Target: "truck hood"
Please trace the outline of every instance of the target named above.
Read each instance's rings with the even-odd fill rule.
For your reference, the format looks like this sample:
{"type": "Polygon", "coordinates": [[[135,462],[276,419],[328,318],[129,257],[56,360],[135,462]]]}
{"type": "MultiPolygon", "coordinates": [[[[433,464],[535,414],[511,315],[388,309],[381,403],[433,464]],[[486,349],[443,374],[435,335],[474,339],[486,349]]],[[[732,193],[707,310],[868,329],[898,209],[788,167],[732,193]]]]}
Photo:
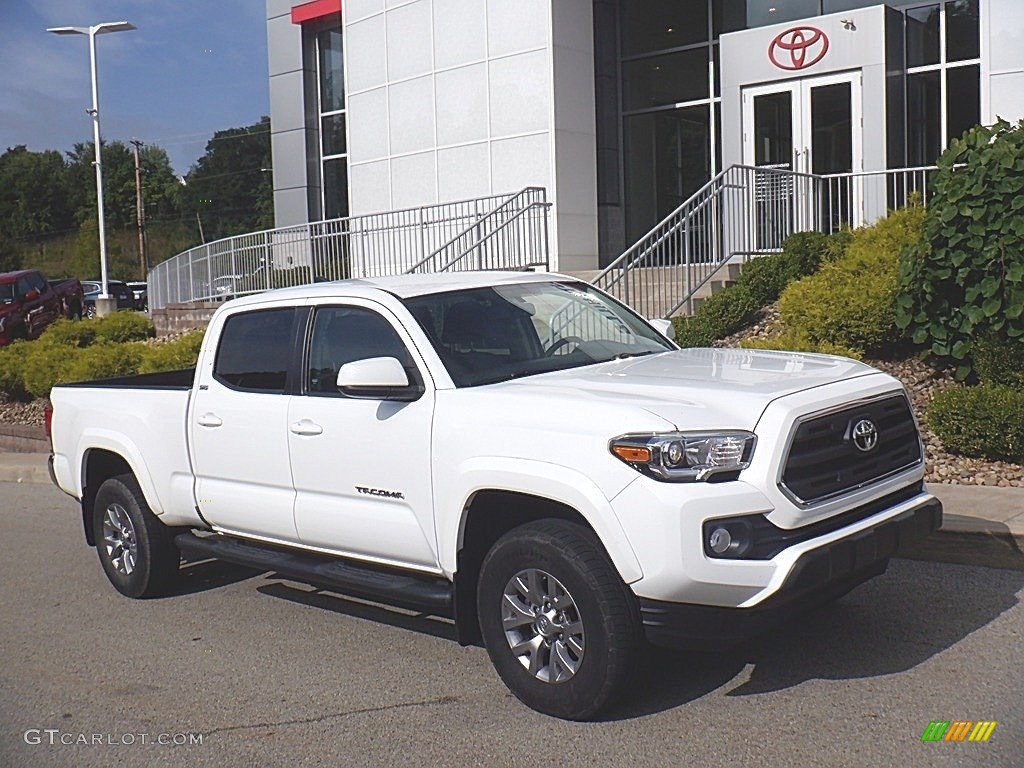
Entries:
{"type": "Polygon", "coordinates": [[[670,423],[680,430],[727,428],[753,430],[764,410],[775,399],[842,380],[871,375],[884,375],[876,369],[848,358],[826,355],[758,350],[701,348],[681,350],[538,375],[501,384],[521,396],[531,391],[550,399],[555,394],[593,401],[596,406],[601,402],[640,407],[670,423]]]}

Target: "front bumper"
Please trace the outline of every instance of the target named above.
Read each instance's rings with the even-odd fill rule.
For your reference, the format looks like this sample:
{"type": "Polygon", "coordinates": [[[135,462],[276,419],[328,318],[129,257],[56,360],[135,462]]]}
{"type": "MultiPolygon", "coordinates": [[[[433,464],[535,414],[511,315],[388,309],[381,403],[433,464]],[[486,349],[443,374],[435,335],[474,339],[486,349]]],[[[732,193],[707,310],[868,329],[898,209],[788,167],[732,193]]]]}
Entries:
{"type": "Polygon", "coordinates": [[[930,496],[927,501],[873,526],[805,551],[794,562],[781,586],[768,598],[749,608],[731,608],[660,601],[640,597],[639,602],[645,634],[653,644],[673,647],[720,647],[723,642],[740,641],[769,627],[795,613],[839,596],[868,579],[884,572],[889,559],[902,548],[927,536],[942,524],[942,505],[936,498],[930,496]]]}

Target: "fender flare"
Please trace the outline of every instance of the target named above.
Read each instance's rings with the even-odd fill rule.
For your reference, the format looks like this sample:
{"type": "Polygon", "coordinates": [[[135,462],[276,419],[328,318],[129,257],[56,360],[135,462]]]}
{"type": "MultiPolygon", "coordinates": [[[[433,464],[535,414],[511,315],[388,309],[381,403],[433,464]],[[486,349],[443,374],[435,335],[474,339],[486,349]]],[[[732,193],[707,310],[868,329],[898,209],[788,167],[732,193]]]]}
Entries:
{"type": "Polygon", "coordinates": [[[71,466],[78,466],[78,471],[75,477],[76,493],[79,499],[83,499],[88,455],[91,450],[103,450],[117,455],[125,460],[136,479],[147,503],[153,513],[159,516],[164,511],[156,492],[152,478],[146,468],[146,464],[137,446],[125,440],[122,434],[102,429],[88,429],[82,435],[76,448],[76,462],[71,466]]]}
{"type": "Polygon", "coordinates": [[[456,510],[459,517],[457,526],[438,520],[439,552],[442,569],[449,573],[455,573],[458,552],[462,546],[468,513],[476,494],[485,491],[506,491],[534,496],[566,505],[580,514],[597,535],[624,582],[632,583],[644,577],[641,565],[607,497],[591,478],[575,470],[548,462],[500,457],[477,457],[463,463],[456,474],[454,492],[447,497],[456,503],[448,505],[444,499],[439,499],[439,517],[445,514],[442,510],[456,510]]]}

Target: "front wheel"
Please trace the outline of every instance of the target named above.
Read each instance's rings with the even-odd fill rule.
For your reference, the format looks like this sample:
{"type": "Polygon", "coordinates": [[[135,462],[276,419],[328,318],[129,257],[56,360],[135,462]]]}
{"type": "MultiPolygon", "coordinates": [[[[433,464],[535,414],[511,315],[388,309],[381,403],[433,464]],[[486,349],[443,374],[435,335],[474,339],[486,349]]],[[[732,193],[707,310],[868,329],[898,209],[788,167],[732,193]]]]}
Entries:
{"type": "Polygon", "coordinates": [[[522,525],[499,538],[483,561],[478,583],[478,608],[481,630],[488,653],[502,681],[523,703],[539,712],[572,720],[585,720],[600,711],[625,685],[633,674],[641,636],[637,604],[592,532],[580,526],[554,519],[522,525]]]}
{"type": "Polygon", "coordinates": [[[180,565],[180,553],[173,541],[173,533],[151,511],[134,477],[130,473],[107,479],[98,489],[93,509],[93,529],[100,562],[111,584],[123,595],[134,598],[152,597],[162,594],[173,584],[180,565]]]}

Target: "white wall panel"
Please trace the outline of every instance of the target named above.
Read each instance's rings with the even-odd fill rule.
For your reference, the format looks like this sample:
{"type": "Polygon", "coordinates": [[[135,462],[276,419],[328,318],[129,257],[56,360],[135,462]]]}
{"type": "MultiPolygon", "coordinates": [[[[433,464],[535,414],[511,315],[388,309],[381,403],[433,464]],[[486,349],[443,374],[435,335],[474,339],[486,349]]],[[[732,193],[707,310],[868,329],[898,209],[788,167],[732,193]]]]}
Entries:
{"type": "Polygon", "coordinates": [[[396,157],[391,160],[391,172],[392,206],[396,209],[432,204],[437,202],[436,186],[437,174],[435,153],[430,151],[418,154],[396,157]]]}
{"type": "Polygon", "coordinates": [[[372,90],[362,92],[348,96],[348,120],[349,154],[352,162],[359,162],[388,156],[388,93],[386,88],[382,87],[372,90]]]}
{"type": "Polygon", "coordinates": [[[488,137],[487,64],[481,63],[437,73],[435,77],[437,124],[437,137],[439,146],[483,140],[488,137]]]}
{"type": "Polygon", "coordinates": [[[386,211],[391,209],[389,160],[372,162],[354,165],[350,165],[349,170],[350,204],[354,215],[386,211]]]}
{"type": "Polygon", "coordinates": [[[384,4],[383,0],[343,0],[342,6],[344,15],[348,24],[370,15],[384,10],[384,4]]]}
{"type": "Polygon", "coordinates": [[[417,1],[388,12],[386,16],[388,76],[389,80],[393,81],[430,73],[433,67],[432,54],[431,13],[429,0],[415,0],[417,1]]]}
{"type": "Polygon", "coordinates": [[[1018,72],[1009,74],[993,75],[990,80],[992,121],[1001,118],[1012,123],[1024,118],[1024,72],[1018,72]]]}
{"type": "Polygon", "coordinates": [[[498,136],[544,130],[549,127],[551,88],[551,75],[548,51],[538,51],[493,60],[489,64],[491,128],[492,136],[498,136]]]}
{"type": "Polygon", "coordinates": [[[448,201],[484,197],[491,194],[489,166],[489,148],[487,142],[440,149],[437,154],[438,178],[438,196],[440,201],[448,201]]]}
{"type": "Polygon", "coordinates": [[[432,78],[428,76],[391,85],[388,87],[390,148],[392,155],[434,148],[434,99],[432,78]]]}
{"type": "Polygon", "coordinates": [[[382,85],[386,82],[387,74],[385,20],[384,15],[377,15],[347,26],[344,33],[345,46],[346,89],[350,93],[382,85]]]}
{"type": "Polygon", "coordinates": [[[492,143],[492,186],[495,192],[506,192],[515,191],[527,186],[544,186],[550,191],[552,187],[550,142],[552,138],[547,134],[534,135],[497,140],[492,143]]]}
{"type": "Polygon", "coordinates": [[[486,19],[486,4],[480,0],[433,0],[434,58],[436,68],[442,68],[482,60],[486,55],[487,30],[486,19]]]}
{"type": "Polygon", "coordinates": [[[561,0],[486,0],[488,54],[493,57],[548,45],[551,27],[550,16],[550,4],[561,0]]]}

